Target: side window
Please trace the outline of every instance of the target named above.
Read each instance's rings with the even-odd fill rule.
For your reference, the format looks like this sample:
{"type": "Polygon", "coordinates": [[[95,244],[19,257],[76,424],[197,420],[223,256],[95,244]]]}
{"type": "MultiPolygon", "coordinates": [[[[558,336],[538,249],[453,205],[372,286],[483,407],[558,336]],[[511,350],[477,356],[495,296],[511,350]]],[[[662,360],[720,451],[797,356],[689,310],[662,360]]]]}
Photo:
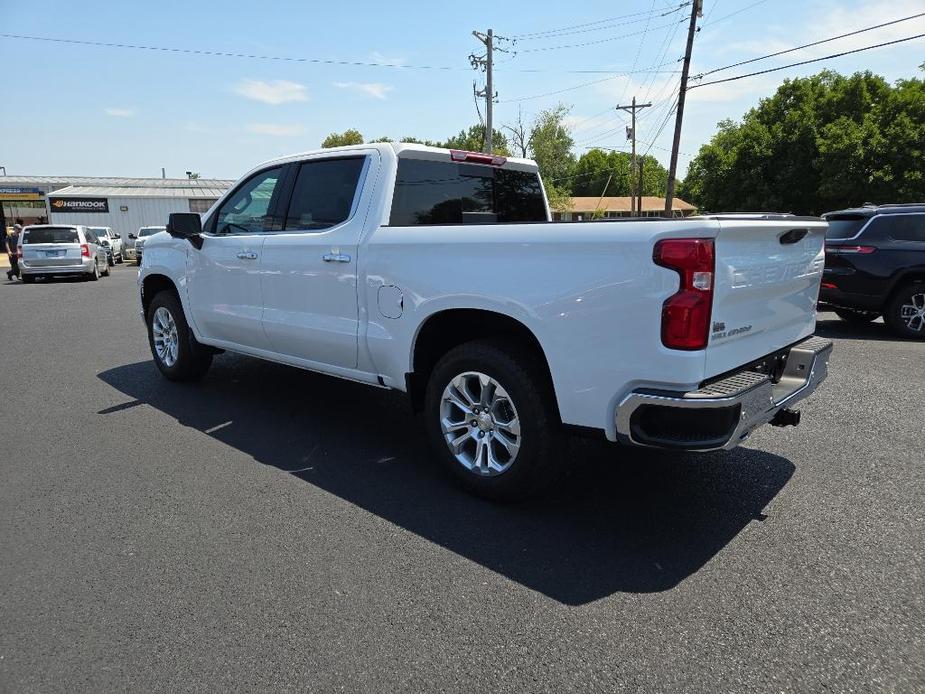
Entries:
{"type": "Polygon", "coordinates": [[[357,191],[359,180],[365,161],[365,157],[346,157],[340,158],[305,162],[301,164],[294,186],[287,214],[284,228],[288,230],[294,229],[320,231],[344,222],[349,218],[357,191]]]}
{"type": "Polygon", "coordinates": [[[919,214],[904,214],[900,215],[892,215],[883,218],[888,221],[886,227],[890,238],[897,241],[925,242],[925,215],[919,214]]]}
{"type": "Polygon", "coordinates": [[[274,168],[257,174],[243,183],[223,204],[218,212],[215,230],[218,234],[250,233],[270,230],[274,224],[269,211],[270,204],[282,173],[280,168],[274,168]]]}
{"type": "Polygon", "coordinates": [[[98,243],[97,237],[93,230],[89,228],[84,228],[84,235],[87,243],[98,243]]]}

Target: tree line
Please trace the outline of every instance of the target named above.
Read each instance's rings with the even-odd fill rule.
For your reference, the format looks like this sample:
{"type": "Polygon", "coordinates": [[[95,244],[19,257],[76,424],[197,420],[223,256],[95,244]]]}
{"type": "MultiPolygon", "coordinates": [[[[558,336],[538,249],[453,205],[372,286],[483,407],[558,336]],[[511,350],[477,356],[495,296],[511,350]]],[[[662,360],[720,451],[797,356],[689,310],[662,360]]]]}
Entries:
{"type": "MultiPolygon", "coordinates": [[[[912,78],[891,83],[867,71],[847,76],[825,71],[810,77],[786,80],[773,95],[762,100],[739,121],[722,120],[714,137],[697,152],[677,190],[679,197],[707,211],[773,211],[813,214],[866,203],[925,201],[925,80],[912,78]]],[[[577,156],[568,118],[570,107],[563,104],[539,112],[528,124],[520,112],[516,120],[492,132],[493,150],[499,154],[532,158],[538,163],[552,208],[566,210],[573,196],[629,196],[634,187],[630,152],[592,148],[577,156]]],[[[482,151],[486,128],[477,123],[440,142],[406,136],[397,140],[453,149],[482,151]]],[[[643,195],[664,197],[667,184],[667,170],[654,156],[639,156],[643,177],[643,195]]],[[[325,137],[322,147],[393,141],[391,136],[368,140],[354,128],[325,137]]]]}

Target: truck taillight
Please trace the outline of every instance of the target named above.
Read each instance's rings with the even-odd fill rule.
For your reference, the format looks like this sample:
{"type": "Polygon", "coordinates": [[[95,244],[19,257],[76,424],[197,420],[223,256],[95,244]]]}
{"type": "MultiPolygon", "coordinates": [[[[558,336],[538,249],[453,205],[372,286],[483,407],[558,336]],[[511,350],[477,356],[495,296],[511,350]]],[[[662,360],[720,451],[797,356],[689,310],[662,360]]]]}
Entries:
{"type": "Polygon", "coordinates": [[[80,244],[81,254],[82,257],[90,257],[90,252],[89,245],[85,243],[81,243],[83,244],[80,244]]]}
{"type": "Polygon", "coordinates": [[[682,350],[703,350],[708,343],[713,297],[713,285],[715,265],[714,239],[693,239],[666,239],[656,243],[652,259],[656,264],[676,271],[680,277],[680,286],[678,291],[664,302],[662,310],[661,339],[666,347],[682,350]]]}

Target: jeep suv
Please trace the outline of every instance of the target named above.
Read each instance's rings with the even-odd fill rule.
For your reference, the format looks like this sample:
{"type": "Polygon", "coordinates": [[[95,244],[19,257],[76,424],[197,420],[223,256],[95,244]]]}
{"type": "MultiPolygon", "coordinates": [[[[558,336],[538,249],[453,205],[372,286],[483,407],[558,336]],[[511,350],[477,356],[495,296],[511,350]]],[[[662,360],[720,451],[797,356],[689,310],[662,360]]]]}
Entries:
{"type": "Polygon", "coordinates": [[[822,216],[830,223],[826,238],[826,260],[819,298],[820,309],[832,309],[841,318],[850,322],[869,322],[882,315],[888,327],[901,337],[925,339],[925,203],[916,204],[869,206],[828,213],[822,216]]]}

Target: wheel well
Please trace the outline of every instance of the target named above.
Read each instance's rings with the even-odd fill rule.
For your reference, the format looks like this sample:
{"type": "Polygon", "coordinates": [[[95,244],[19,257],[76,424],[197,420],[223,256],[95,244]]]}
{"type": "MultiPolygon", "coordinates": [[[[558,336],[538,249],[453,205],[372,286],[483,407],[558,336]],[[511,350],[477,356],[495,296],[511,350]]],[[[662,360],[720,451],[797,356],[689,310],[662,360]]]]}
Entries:
{"type": "Polygon", "coordinates": [[[550,369],[541,345],[532,331],[519,321],[504,314],[478,309],[450,309],[433,315],[427,319],[420,329],[414,345],[413,354],[412,372],[406,375],[407,388],[413,409],[420,412],[423,408],[424,394],[430,374],[441,357],[456,346],[478,339],[500,338],[534,354],[546,377],[550,391],[554,393],[550,369]]]}
{"type": "Polygon", "coordinates": [[[160,292],[165,290],[171,291],[179,296],[175,284],[167,276],[156,274],[152,274],[145,278],[142,285],[142,305],[145,315],[147,315],[148,307],[155,296],[160,292]]]}
{"type": "Polygon", "coordinates": [[[890,305],[895,295],[900,291],[911,285],[925,283],[925,273],[916,271],[902,275],[897,279],[882,305],[885,311],[890,305]]]}

